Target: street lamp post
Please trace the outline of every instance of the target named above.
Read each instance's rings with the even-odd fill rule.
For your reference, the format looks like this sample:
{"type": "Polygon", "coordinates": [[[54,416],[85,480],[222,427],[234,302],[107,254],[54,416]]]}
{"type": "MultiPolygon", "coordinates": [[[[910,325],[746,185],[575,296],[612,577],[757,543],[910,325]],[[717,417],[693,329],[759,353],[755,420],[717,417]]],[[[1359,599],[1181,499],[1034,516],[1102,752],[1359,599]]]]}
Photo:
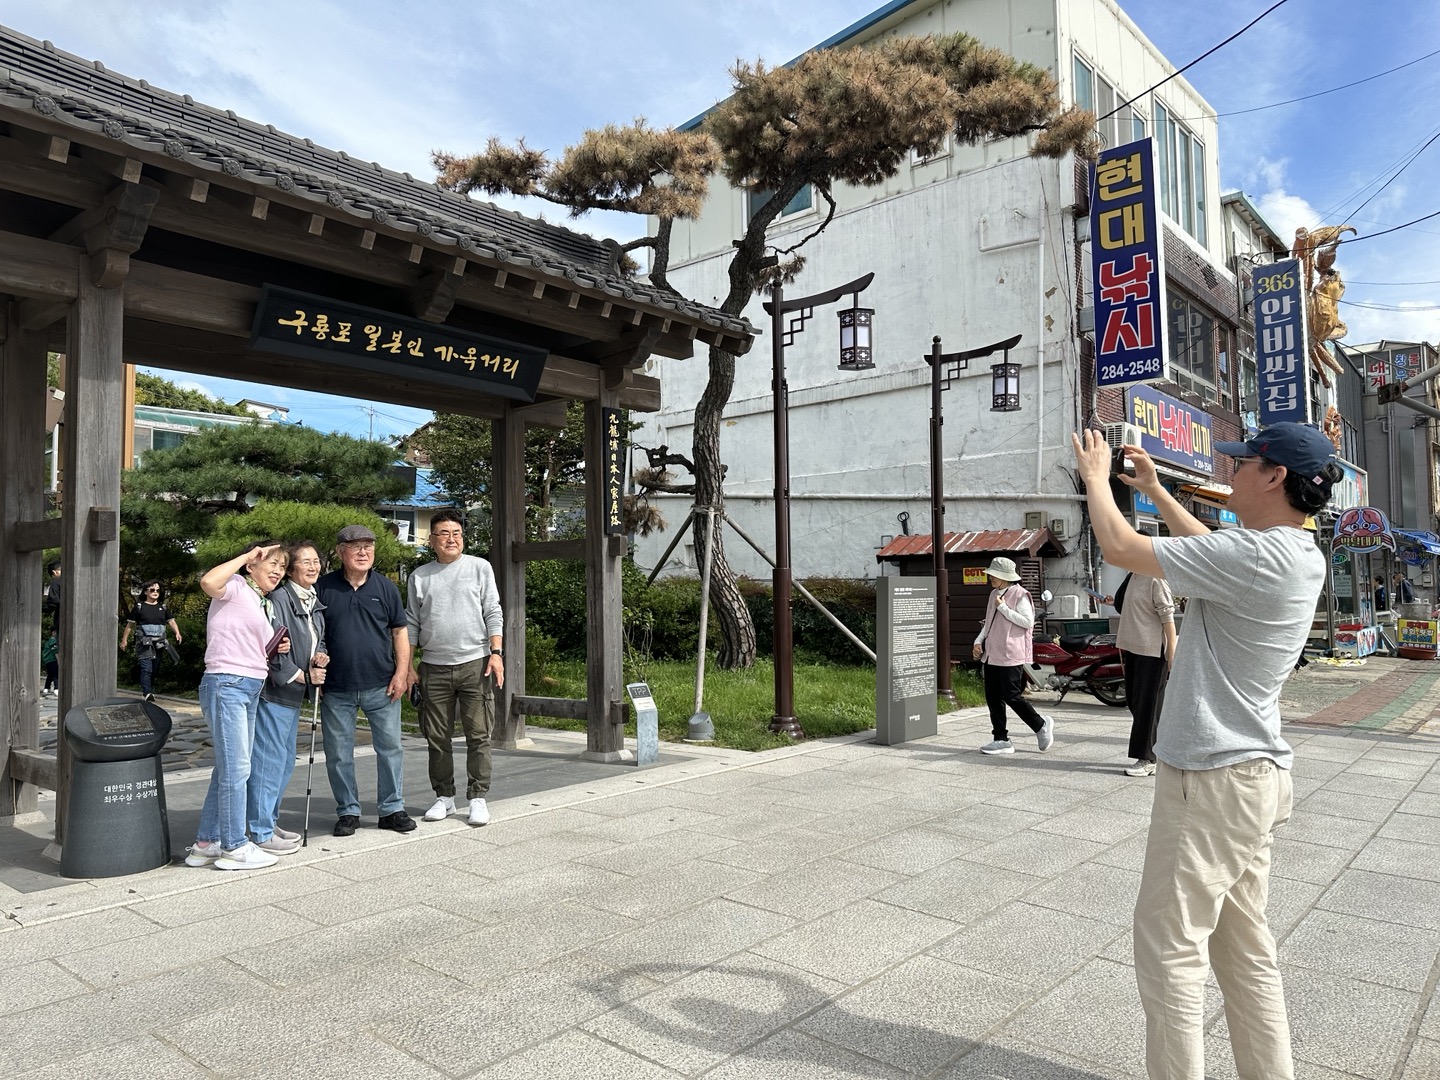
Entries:
{"type": "Polygon", "coordinates": [[[873,272],[828,292],[792,299],[784,298],[782,285],[778,280],[771,288],[771,300],[763,306],[772,319],[772,389],[774,401],[774,440],[775,564],[772,576],[772,594],[775,712],[769,725],[769,731],[803,738],[803,730],[795,715],[793,696],[793,628],[791,614],[792,583],[789,488],[788,387],[785,375],[784,350],[804,328],[815,307],[831,304],[848,293],[856,296],[852,307],[841,312],[841,370],[862,370],[873,367],[872,311],[858,307],[858,295],[873,281],[873,272]],[[787,329],[784,316],[794,314],[787,329]]]}
{"type": "Polygon", "coordinates": [[[975,349],[946,354],[941,352],[941,338],[937,335],[932,338],[932,350],[926,358],[931,367],[931,400],[930,443],[932,554],[934,573],[936,578],[937,636],[937,692],[944,695],[953,703],[950,645],[950,620],[945,543],[941,392],[963,371],[968,369],[969,361],[1004,351],[1005,361],[992,366],[992,411],[1014,411],[1019,409],[1019,365],[1010,363],[1008,353],[1021,339],[1021,335],[975,349]]]}

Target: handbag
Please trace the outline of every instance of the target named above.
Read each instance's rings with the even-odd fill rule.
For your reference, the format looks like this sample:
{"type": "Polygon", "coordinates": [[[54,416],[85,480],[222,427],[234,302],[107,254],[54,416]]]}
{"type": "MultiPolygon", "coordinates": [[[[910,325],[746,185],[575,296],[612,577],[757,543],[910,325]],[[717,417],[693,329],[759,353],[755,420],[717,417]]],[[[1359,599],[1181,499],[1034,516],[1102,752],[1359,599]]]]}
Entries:
{"type": "Polygon", "coordinates": [[[1123,605],[1128,587],[1133,577],[1133,572],[1128,572],[1113,597],[1112,605],[1118,613],[1123,613],[1123,605]]]}

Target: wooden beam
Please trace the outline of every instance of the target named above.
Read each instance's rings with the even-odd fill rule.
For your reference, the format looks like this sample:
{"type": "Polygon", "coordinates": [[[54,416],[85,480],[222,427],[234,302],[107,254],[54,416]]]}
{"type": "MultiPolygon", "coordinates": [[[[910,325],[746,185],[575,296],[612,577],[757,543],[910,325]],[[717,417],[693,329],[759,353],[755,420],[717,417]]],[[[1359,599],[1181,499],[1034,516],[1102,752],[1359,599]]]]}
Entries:
{"type": "Polygon", "coordinates": [[[4,250],[4,258],[0,260],[0,293],[51,300],[73,301],[77,293],[77,281],[84,255],[76,248],[14,233],[0,232],[0,250],[4,250]]]}
{"type": "Polygon", "coordinates": [[[454,260],[461,268],[458,274],[452,270],[438,270],[422,278],[410,291],[411,312],[418,318],[438,324],[444,323],[450,315],[463,280],[465,259],[454,260]]]}
{"type": "Polygon", "coordinates": [[[42,300],[31,298],[20,301],[16,308],[18,325],[25,329],[38,330],[46,329],[67,316],[71,306],[71,300],[42,300]]]}
{"type": "Polygon", "coordinates": [[[572,699],[518,695],[511,698],[510,709],[518,716],[539,716],[578,720],[588,720],[590,712],[589,702],[583,699],[572,699]]]}
{"type": "Polygon", "coordinates": [[[533,299],[539,300],[544,297],[546,287],[544,281],[535,281],[531,289],[531,294],[533,299]]]}
{"type": "Polygon", "coordinates": [[[407,258],[407,262],[418,265],[422,260],[425,252],[424,245],[412,243],[409,247],[407,258]]]}
{"type": "Polygon", "coordinates": [[[323,234],[326,222],[326,218],[321,215],[311,213],[309,217],[306,229],[308,235],[318,238],[323,234]]]}
{"type": "Polygon", "coordinates": [[[67,245],[80,240],[90,255],[91,282],[103,288],[113,287],[123,280],[128,270],[129,258],[143,243],[151,212],[160,197],[159,189],[126,182],[113,189],[100,205],[76,216],[49,237],[54,242],[67,245]]]}
{"type": "Polygon", "coordinates": [[[502,749],[518,749],[534,745],[525,732],[524,714],[512,710],[509,699],[526,694],[526,664],[525,570],[523,564],[513,558],[513,550],[526,536],[525,491],[525,424],[519,408],[511,406],[492,425],[493,470],[494,488],[491,501],[492,519],[492,550],[505,627],[506,675],[504,686],[497,689],[495,746],[502,749]]]}
{"type": "Polygon", "coordinates": [[[209,181],[199,178],[176,173],[168,173],[165,179],[165,185],[168,190],[186,202],[204,203],[208,199],[209,181]]]}
{"type": "Polygon", "coordinates": [[[268,216],[271,201],[267,199],[259,196],[255,196],[252,201],[250,207],[250,216],[255,219],[264,221],[268,216]]]}
{"type": "MultiPolygon", "coordinates": [[[[14,783],[21,783],[53,791],[58,787],[56,758],[46,753],[34,749],[12,748],[8,756],[10,780],[14,783]]],[[[32,795],[31,802],[35,801],[32,795]]]]}
{"type": "Polygon", "coordinates": [[[359,243],[360,247],[364,250],[368,251],[373,250],[377,235],[375,231],[371,230],[362,230],[359,243]]]}
{"type": "Polygon", "coordinates": [[[42,447],[45,441],[46,343],[43,334],[16,326],[15,305],[0,304],[0,320],[7,327],[0,350],[0,402],[6,414],[0,429],[0,587],[0,818],[33,812],[38,807],[34,786],[39,780],[26,760],[16,760],[15,753],[34,753],[39,745],[39,646],[41,619],[42,542],[54,547],[59,537],[59,519],[53,519],[49,532],[42,520],[46,503],[42,447]]]}
{"type": "Polygon", "coordinates": [[[128,316],[221,333],[233,337],[248,338],[260,292],[259,288],[148,263],[133,260],[126,286],[126,312],[128,316]]]}
{"type": "Polygon", "coordinates": [[[89,166],[119,179],[126,184],[138,184],[141,178],[143,165],[140,160],[122,153],[115,153],[87,145],[82,144],[74,147],[77,156],[89,166]]]}
{"type": "Polygon", "coordinates": [[[20,552],[32,552],[60,546],[62,535],[62,523],[59,517],[36,520],[17,521],[12,525],[11,544],[13,550],[20,552]]]}
{"type": "Polygon", "coordinates": [[[568,420],[567,402],[561,398],[527,405],[517,405],[513,407],[514,414],[522,419],[526,427],[539,427],[557,430],[564,429],[568,420]]]}
{"type": "Polygon", "coordinates": [[[535,541],[517,542],[511,546],[511,560],[520,563],[531,561],[558,560],[582,560],[587,557],[584,540],[565,540],[563,541],[535,541]]]}
{"type": "Polygon", "coordinates": [[[55,134],[12,126],[11,133],[13,138],[34,150],[50,161],[64,165],[68,160],[71,144],[69,139],[55,134]]]}

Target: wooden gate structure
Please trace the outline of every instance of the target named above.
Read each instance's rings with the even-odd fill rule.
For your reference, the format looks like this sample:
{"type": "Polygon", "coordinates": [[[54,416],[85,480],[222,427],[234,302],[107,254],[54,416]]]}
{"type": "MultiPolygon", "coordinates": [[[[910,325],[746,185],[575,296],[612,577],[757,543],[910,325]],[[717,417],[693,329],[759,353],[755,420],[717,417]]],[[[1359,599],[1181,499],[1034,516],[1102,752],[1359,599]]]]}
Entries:
{"type": "Polygon", "coordinates": [[[5,28],[0,30],[0,629],[0,820],[35,810],[37,786],[65,792],[65,763],[38,752],[41,548],[59,546],[64,570],[60,707],[114,692],[124,363],[132,363],[475,415],[494,423],[493,557],[506,618],[507,680],[498,702],[497,747],[524,745],[526,714],[585,718],[588,759],[624,760],[620,566],[626,539],[617,533],[613,409],[657,410],[660,384],[638,370],[652,353],[683,358],[712,343],[741,354],[753,342],[751,325],[622,275],[617,245],[441,191],[432,185],[119,75],[5,28]],[[545,558],[584,559],[587,568],[588,672],[585,700],[548,699],[526,694],[524,563],[545,558]],[[586,536],[578,542],[526,541],[524,521],[524,428],[562,425],[569,400],[585,402],[586,536]],[[43,474],[46,351],[66,354],[62,516],[47,519],[43,474]]]}

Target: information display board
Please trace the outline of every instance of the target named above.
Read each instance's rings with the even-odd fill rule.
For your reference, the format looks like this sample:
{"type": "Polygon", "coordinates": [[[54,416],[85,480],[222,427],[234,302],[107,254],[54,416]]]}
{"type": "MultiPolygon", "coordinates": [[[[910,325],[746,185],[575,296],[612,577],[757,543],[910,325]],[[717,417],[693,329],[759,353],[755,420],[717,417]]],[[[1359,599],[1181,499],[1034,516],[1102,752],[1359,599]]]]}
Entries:
{"type": "Polygon", "coordinates": [[[937,586],[933,577],[883,577],[878,580],[877,602],[876,738],[883,746],[937,734],[937,586]]]}

